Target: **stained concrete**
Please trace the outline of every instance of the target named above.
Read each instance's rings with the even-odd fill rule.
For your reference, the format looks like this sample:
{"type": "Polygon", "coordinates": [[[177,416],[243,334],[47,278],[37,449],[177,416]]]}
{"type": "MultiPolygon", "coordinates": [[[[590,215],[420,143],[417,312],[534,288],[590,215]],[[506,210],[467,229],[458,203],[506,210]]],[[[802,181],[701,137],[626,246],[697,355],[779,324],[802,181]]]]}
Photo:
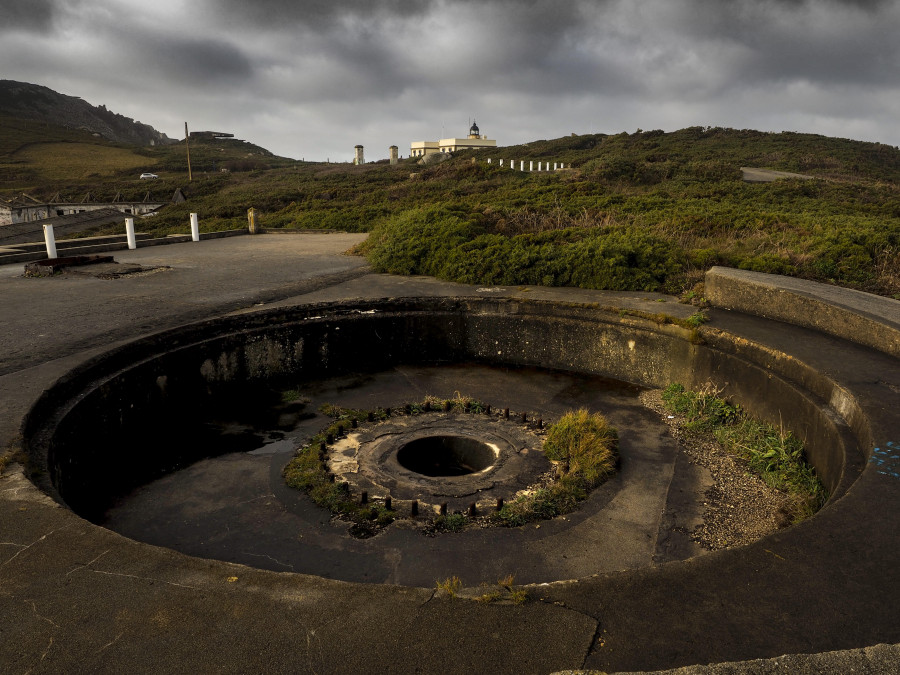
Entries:
{"type": "MultiPolygon", "coordinates": [[[[831,411],[851,416],[847,425],[862,442],[863,473],[835,501],[809,521],[740,550],[719,552],[690,560],[528,588],[532,600],[524,605],[487,605],[441,597],[429,589],[337,582],[300,574],[283,574],[193,557],[131,540],[89,523],[45,497],[12,465],[0,478],[0,659],[10,672],[178,672],[187,671],[248,672],[550,672],[583,667],[615,671],[651,670],[693,664],[742,661],[900,642],[896,610],[900,575],[895,523],[900,503],[896,449],[900,434],[900,369],[895,358],[821,333],[731,312],[716,312],[707,330],[739,337],[743,344],[771,345],[772,365],[805,379],[807,367],[833,382],[831,411]]],[[[119,342],[177,323],[248,309],[265,300],[283,301],[305,291],[344,298],[337,274],[365,273],[361,263],[325,250],[298,266],[274,279],[264,262],[302,256],[303,239],[271,246],[262,238],[241,238],[157,248],[145,264],[172,264],[181,283],[156,284],[169,273],[127,280],[23,280],[20,268],[0,267],[0,308],[5,319],[0,338],[0,436],[5,447],[15,446],[18,423],[41,391],[70,369],[119,342]],[[122,293],[99,285],[135,282],[122,293]],[[227,274],[214,262],[228,263],[227,274]]],[[[440,282],[368,276],[346,293],[376,298],[402,287],[404,294],[442,294],[440,282]]],[[[790,657],[800,671],[841,672],[858,661],[851,651],[845,656],[790,657]]],[[[645,306],[655,300],[642,294],[592,294],[576,293],[576,301],[645,306]]],[[[868,661],[885,673],[892,662],[877,655],[868,661]]],[[[540,292],[566,301],[566,289],[540,292]]],[[[670,298],[661,306],[679,307],[670,298]]]]}
{"type": "MultiPolygon", "coordinates": [[[[111,511],[103,525],[127,536],[191,554],[281,571],[303,572],[346,581],[387,583],[427,587],[454,574],[471,587],[513,574],[519,583],[544,583],[651,565],[656,557],[658,539],[672,537],[671,527],[659,532],[678,451],[665,426],[636,399],[637,390],[592,377],[530,369],[512,370],[472,364],[463,366],[403,367],[364,378],[344,377],[299,389],[313,411],[323,403],[338,401],[349,407],[398,405],[430,394],[449,399],[456,391],[485,400],[492,395],[497,405],[550,419],[579,406],[604,414],[620,433],[621,470],[614,478],[595,491],[580,510],[566,516],[520,528],[495,528],[427,537],[409,523],[398,522],[374,538],[361,540],[349,535],[348,525],[330,521],[329,515],[285,485],[280,473],[292,451],[271,454],[228,455],[204,461],[140,488],[111,511]]],[[[327,421],[321,416],[302,422],[293,447],[327,421]]],[[[464,510],[471,499],[448,499],[451,510],[464,510]]],[[[691,491],[694,509],[703,498],[702,491],[691,491]]]]}

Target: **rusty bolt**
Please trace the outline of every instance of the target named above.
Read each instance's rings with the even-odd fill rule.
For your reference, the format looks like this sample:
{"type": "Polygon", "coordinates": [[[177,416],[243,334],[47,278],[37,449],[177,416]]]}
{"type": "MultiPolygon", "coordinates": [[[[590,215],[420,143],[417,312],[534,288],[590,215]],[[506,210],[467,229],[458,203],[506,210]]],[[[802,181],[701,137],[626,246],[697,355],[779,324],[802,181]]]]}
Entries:
{"type": "Polygon", "coordinates": [[[385,509],[388,510],[392,510],[392,499],[389,495],[385,499],[385,509]]]}
{"type": "Polygon", "coordinates": [[[414,499],[411,503],[411,516],[415,518],[418,514],[418,501],[414,499]]]}
{"type": "Polygon", "coordinates": [[[469,506],[468,511],[468,516],[471,518],[475,518],[477,514],[477,508],[476,503],[472,502],[469,506]]]}
{"type": "Polygon", "coordinates": [[[368,501],[368,495],[367,491],[362,491],[360,497],[360,503],[365,505],[368,501]]]}
{"type": "Polygon", "coordinates": [[[504,502],[502,497],[497,499],[497,502],[496,509],[498,512],[502,510],[504,502]]]}
{"type": "Polygon", "coordinates": [[[508,420],[510,416],[510,412],[509,408],[505,408],[504,411],[504,418],[508,420]]]}
{"type": "Polygon", "coordinates": [[[445,502],[440,505],[440,515],[442,516],[447,516],[447,512],[448,504],[445,502]]]}

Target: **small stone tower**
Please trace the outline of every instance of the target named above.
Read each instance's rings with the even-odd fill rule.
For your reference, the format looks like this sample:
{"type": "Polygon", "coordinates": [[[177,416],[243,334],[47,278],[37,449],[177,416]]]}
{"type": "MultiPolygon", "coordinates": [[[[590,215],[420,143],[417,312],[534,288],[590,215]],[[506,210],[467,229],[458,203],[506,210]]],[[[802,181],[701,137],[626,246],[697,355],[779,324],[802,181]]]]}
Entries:
{"type": "Polygon", "coordinates": [[[392,166],[398,163],[398,146],[393,145],[389,147],[389,162],[392,166]]]}
{"type": "Polygon", "coordinates": [[[354,165],[362,165],[365,163],[364,156],[364,145],[356,145],[355,150],[354,165]]]}

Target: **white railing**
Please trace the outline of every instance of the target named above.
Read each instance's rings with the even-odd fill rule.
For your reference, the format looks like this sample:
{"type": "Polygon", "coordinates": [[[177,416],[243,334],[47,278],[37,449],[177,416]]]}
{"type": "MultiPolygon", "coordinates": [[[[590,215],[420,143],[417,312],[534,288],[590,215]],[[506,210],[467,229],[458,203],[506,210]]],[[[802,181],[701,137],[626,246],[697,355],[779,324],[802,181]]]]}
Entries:
{"type": "MultiPolygon", "coordinates": [[[[536,162],[532,160],[527,160],[528,165],[526,170],[526,160],[509,160],[506,163],[504,159],[499,159],[499,166],[502,168],[507,167],[513,170],[532,172],[537,171],[542,172],[556,171],[567,168],[565,163],[557,162],[553,162],[551,167],[551,162],[542,160],[536,162]]],[[[487,163],[492,165],[492,159],[488,158],[487,163]]],[[[571,163],[568,167],[571,168],[571,163]]]]}

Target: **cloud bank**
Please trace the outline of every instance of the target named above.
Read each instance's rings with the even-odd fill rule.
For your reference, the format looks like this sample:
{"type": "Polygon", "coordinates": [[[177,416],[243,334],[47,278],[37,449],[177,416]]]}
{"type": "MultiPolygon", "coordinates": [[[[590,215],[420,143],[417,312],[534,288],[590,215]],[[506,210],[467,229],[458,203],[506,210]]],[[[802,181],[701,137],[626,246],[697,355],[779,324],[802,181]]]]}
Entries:
{"type": "Polygon", "coordinates": [[[384,158],[391,143],[407,154],[410,141],[464,135],[473,116],[483,131],[502,146],[563,135],[705,125],[807,132],[900,144],[896,121],[900,112],[900,4],[889,0],[763,0],[752,2],[729,0],[385,0],[256,0],[155,0],[4,0],[0,39],[0,77],[37,83],[109,108],[179,137],[187,120],[192,128],[230,132],[285,156],[349,162],[357,142],[366,146],[367,159],[384,158]]]}

